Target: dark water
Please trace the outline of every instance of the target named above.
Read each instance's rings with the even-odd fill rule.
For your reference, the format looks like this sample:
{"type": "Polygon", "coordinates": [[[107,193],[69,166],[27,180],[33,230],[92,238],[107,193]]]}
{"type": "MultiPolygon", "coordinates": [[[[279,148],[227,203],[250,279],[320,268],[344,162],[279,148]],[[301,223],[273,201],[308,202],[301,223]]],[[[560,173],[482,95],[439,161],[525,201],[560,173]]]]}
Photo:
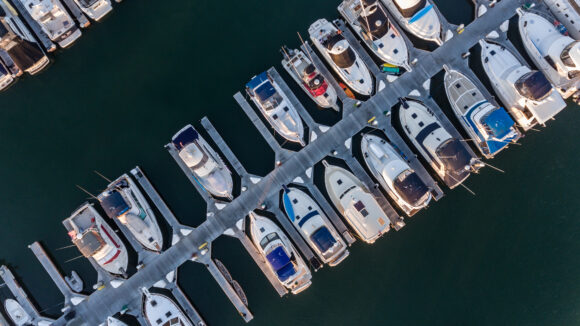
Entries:
{"type": "MultiPolygon", "coordinates": [[[[337,2],[291,1],[174,1],[126,0],[103,23],[92,26],[72,49],[56,54],[55,62],[45,73],[33,78],[24,78],[1,96],[0,125],[0,193],[0,215],[4,224],[0,229],[0,257],[19,275],[42,309],[55,314],[61,307],[62,298],[26,245],[40,239],[54,256],[65,273],[75,268],[90,285],[97,276],[84,259],[65,262],[79,255],[76,249],[55,250],[70,243],[61,222],[87,197],[73,186],[78,183],[95,193],[106,184],[91,171],[97,170],[112,178],[140,164],[182,222],[195,226],[205,219],[204,203],[162,146],[186,123],[197,123],[206,114],[251,173],[266,174],[273,166],[273,154],[231,97],[252,76],[274,64],[279,68],[279,45],[297,46],[296,30],[305,35],[308,24],[320,17],[335,18],[337,2]]],[[[580,247],[580,217],[577,211],[580,178],[576,170],[580,161],[577,140],[580,136],[578,107],[572,105],[540,132],[532,132],[492,162],[508,172],[503,175],[487,169],[467,182],[477,197],[462,190],[447,191],[445,199],[412,218],[401,232],[392,232],[373,246],[356,243],[349,258],[337,268],[325,268],[315,274],[313,286],[302,294],[280,299],[236,240],[221,237],[215,244],[214,256],[222,260],[245,289],[255,318],[252,325],[580,325],[580,280],[578,254],[580,247]]],[[[242,325],[242,320],[203,267],[189,263],[180,269],[180,283],[210,325],[242,325]]],[[[469,23],[474,7],[466,0],[438,0],[439,9],[454,23],[469,23]]],[[[335,115],[317,111],[307,102],[315,118],[328,123],[337,120],[335,115]]]]}

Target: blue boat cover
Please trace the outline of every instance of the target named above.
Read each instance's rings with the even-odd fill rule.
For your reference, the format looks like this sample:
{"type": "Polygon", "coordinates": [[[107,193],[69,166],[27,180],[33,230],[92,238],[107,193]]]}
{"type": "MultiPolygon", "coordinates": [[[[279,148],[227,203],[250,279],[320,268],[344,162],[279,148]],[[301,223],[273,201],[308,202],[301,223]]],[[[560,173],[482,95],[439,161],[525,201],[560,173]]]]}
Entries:
{"type": "Polygon", "coordinates": [[[253,90],[265,81],[269,79],[268,78],[267,72],[263,72],[261,73],[250,80],[246,85],[250,90],[253,90]]]}
{"type": "Polygon", "coordinates": [[[409,21],[409,23],[413,23],[419,20],[420,19],[432,9],[433,5],[431,4],[430,4],[424,8],[420,11],[415,14],[409,21]]]}
{"type": "Polygon", "coordinates": [[[100,202],[101,206],[106,213],[110,218],[115,218],[121,215],[130,209],[130,206],[126,203],[124,199],[120,193],[116,191],[110,191],[107,196],[100,197],[100,202]]]}
{"type": "Polygon", "coordinates": [[[286,280],[290,277],[294,275],[296,272],[292,263],[289,263],[276,272],[280,281],[282,281],[282,282],[286,280]]]}
{"type": "Polygon", "coordinates": [[[485,122],[489,127],[493,134],[496,139],[501,139],[507,135],[511,130],[511,128],[515,123],[503,107],[493,111],[485,118],[485,122]]]}
{"type": "Polygon", "coordinates": [[[325,226],[323,226],[314,232],[310,237],[310,238],[322,253],[326,252],[329,249],[337,242],[336,240],[325,226]]]}
{"type": "Polygon", "coordinates": [[[266,257],[268,261],[272,267],[276,272],[280,280],[283,281],[287,279],[295,273],[294,267],[285,251],[284,251],[283,247],[279,246],[269,253],[266,257]]]}
{"type": "Polygon", "coordinates": [[[283,193],[283,201],[285,210],[287,215],[292,222],[296,221],[295,220],[295,215],[291,201],[288,195],[286,189],[283,193]]]}
{"type": "Polygon", "coordinates": [[[175,146],[178,150],[180,150],[187,145],[191,143],[199,138],[199,134],[197,132],[192,126],[188,126],[188,128],[187,128],[182,131],[177,135],[176,135],[172,141],[175,146]]]}
{"type": "Polygon", "coordinates": [[[255,94],[258,98],[260,102],[263,102],[268,99],[275,94],[276,94],[276,90],[270,82],[271,81],[267,81],[256,89],[254,91],[255,94]]]}

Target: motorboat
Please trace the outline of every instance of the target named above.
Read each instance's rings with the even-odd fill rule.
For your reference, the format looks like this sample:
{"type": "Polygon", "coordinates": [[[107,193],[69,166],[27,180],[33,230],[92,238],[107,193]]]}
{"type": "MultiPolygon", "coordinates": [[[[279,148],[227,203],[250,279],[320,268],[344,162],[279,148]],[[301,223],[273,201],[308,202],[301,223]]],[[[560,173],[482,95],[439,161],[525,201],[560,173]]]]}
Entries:
{"type": "Polygon", "coordinates": [[[0,64],[0,91],[4,90],[14,82],[14,78],[13,75],[1,61],[0,64]]]}
{"type": "Polygon", "coordinates": [[[4,307],[6,312],[13,323],[17,326],[22,326],[30,324],[32,320],[31,316],[26,312],[19,302],[11,298],[9,298],[4,301],[4,307]]]}
{"type": "Polygon", "coordinates": [[[556,18],[560,22],[564,24],[570,36],[572,36],[576,40],[580,40],[580,24],[577,22],[580,22],[580,2],[577,0],[544,0],[543,2],[547,5],[549,9],[556,18]]]}
{"type": "Polygon", "coordinates": [[[513,120],[503,107],[498,107],[487,101],[483,94],[467,76],[456,70],[450,69],[445,66],[444,84],[447,97],[455,114],[475,145],[486,158],[492,158],[503,149],[507,148],[509,144],[516,142],[521,136],[513,120]]]}
{"type": "Polygon", "coordinates": [[[143,289],[143,315],[145,319],[150,326],[193,326],[193,324],[183,311],[174,301],[164,294],[157,293],[153,293],[144,288],[143,289]]]}
{"type": "Polygon", "coordinates": [[[144,196],[131,178],[126,173],[109,184],[107,188],[97,196],[101,206],[109,218],[115,219],[127,228],[131,234],[142,246],[148,250],[156,252],[161,252],[163,245],[163,237],[154,213],[144,196]]]}
{"type": "Polygon", "coordinates": [[[401,104],[398,112],[401,125],[405,133],[408,138],[423,157],[431,166],[442,180],[452,189],[460,184],[469,177],[470,173],[475,170],[479,163],[469,152],[466,147],[466,144],[455,138],[445,128],[432,111],[422,103],[416,100],[406,99],[401,99],[401,104]]]}
{"type": "Polygon", "coordinates": [[[250,231],[253,242],[257,249],[267,262],[269,267],[276,276],[279,282],[287,288],[294,294],[298,294],[308,288],[311,284],[311,273],[303,259],[287,237],[278,226],[266,217],[251,212],[249,213],[250,223],[250,231]]]}
{"type": "Polygon", "coordinates": [[[187,165],[198,184],[214,197],[233,199],[233,183],[232,174],[228,167],[217,153],[194,128],[192,125],[187,125],[178,132],[172,138],[172,143],[177,151],[181,160],[187,165]]]}
{"type": "Polygon", "coordinates": [[[330,266],[336,266],[346,258],[349,254],[346,244],[317,203],[307,194],[303,191],[295,187],[285,187],[282,196],[285,213],[301,235],[322,261],[330,266]]]}
{"type": "Polygon", "coordinates": [[[390,222],[388,217],[374,197],[362,183],[358,178],[348,171],[342,168],[323,161],[325,168],[325,184],[327,192],[334,205],[364,242],[371,244],[375,242],[379,237],[390,230],[390,222]]]}
{"type": "Polygon", "coordinates": [[[285,47],[282,50],[285,58],[282,61],[282,65],[306,94],[319,106],[323,108],[332,108],[338,111],[337,100],[337,92],[321,74],[310,58],[304,54],[304,52],[298,49],[289,49],[285,47]]]}
{"type": "Polygon", "coordinates": [[[366,134],[362,136],[361,145],[361,150],[365,163],[375,178],[396,204],[409,216],[428,205],[432,198],[431,191],[419,176],[409,165],[406,161],[392,145],[382,138],[372,134],[366,134]]]}
{"type": "Polygon", "coordinates": [[[542,72],[530,69],[527,64],[519,60],[509,49],[494,43],[480,40],[481,50],[481,58],[483,67],[495,91],[506,108],[521,128],[527,131],[537,124],[543,125],[567,106],[562,97],[552,86],[542,72]]]}
{"type": "Polygon", "coordinates": [[[64,7],[60,0],[15,0],[21,2],[31,16],[40,26],[42,30],[52,41],[58,43],[63,49],[69,46],[82,35],[82,33],[64,7]]]}
{"type": "Polygon", "coordinates": [[[391,23],[387,15],[386,10],[379,0],[345,0],[338,6],[338,10],[367,47],[381,60],[388,64],[399,67],[403,67],[407,70],[411,70],[409,63],[409,55],[407,46],[401,33],[395,25],[391,23]]]}
{"type": "Polygon", "coordinates": [[[269,122],[276,132],[286,139],[292,142],[297,142],[304,146],[304,130],[302,121],[296,109],[290,102],[287,97],[277,83],[271,78],[267,72],[264,72],[252,78],[246,85],[246,91],[265,118],[269,122]]]}
{"type": "Polygon", "coordinates": [[[440,18],[431,0],[382,0],[385,5],[397,20],[402,27],[412,34],[421,39],[434,42],[440,46],[444,41],[443,34],[440,18]]]}
{"type": "Polygon", "coordinates": [[[113,275],[126,277],[128,262],[128,253],[124,244],[113,229],[108,225],[96,210],[90,203],[86,203],[73,212],[71,216],[63,221],[63,223],[73,243],[79,250],[84,257],[94,260],[103,269],[113,275]]]}
{"type": "Polygon", "coordinates": [[[322,56],[346,84],[355,92],[362,95],[370,96],[374,90],[373,81],[369,70],[360,57],[352,47],[339,29],[332,23],[323,18],[313,23],[308,30],[311,40],[322,56]]]}
{"type": "Polygon", "coordinates": [[[100,21],[104,17],[110,12],[111,12],[113,8],[111,4],[110,0],[74,0],[78,7],[89,17],[95,21],[100,21]]]}

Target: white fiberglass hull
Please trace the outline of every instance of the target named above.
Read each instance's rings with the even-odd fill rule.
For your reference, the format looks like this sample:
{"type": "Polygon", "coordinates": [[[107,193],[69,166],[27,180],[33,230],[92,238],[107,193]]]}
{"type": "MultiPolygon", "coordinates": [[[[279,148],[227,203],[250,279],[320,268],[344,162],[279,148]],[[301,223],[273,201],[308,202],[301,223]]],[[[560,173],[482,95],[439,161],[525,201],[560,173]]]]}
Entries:
{"type": "Polygon", "coordinates": [[[16,326],[22,326],[26,325],[30,323],[32,319],[30,315],[25,311],[18,301],[10,298],[5,300],[4,305],[5,310],[8,315],[12,321],[16,326]]]}
{"type": "Polygon", "coordinates": [[[580,24],[576,23],[580,21],[580,3],[577,2],[577,0],[544,0],[544,2],[548,7],[549,9],[560,22],[564,24],[567,30],[572,37],[577,40],[580,40],[580,24]]]}
{"type": "Polygon", "coordinates": [[[150,326],[169,325],[189,326],[193,326],[193,324],[179,306],[172,300],[168,297],[164,295],[156,293],[151,293],[145,290],[144,292],[143,311],[143,315],[150,326]],[[179,319],[174,322],[172,321],[175,319],[179,319]],[[168,323],[171,319],[172,323],[168,323]]]}
{"type": "Polygon", "coordinates": [[[430,1],[426,1],[425,6],[412,16],[408,17],[403,16],[398,6],[395,2],[403,4],[410,0],[381,0],[397,20],[402,27],[415,36],[424,40],[434,42],[439,45],[443,44],[442,30],[441,23],[439,16],[435,9],[434,4],[430,1]]]}

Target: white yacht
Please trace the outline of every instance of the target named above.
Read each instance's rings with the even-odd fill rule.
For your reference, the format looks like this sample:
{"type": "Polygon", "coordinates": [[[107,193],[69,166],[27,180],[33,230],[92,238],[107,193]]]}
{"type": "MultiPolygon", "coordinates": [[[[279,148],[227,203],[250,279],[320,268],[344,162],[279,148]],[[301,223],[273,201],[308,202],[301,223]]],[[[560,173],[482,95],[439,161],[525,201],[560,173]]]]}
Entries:
{"type": "Polygon", "coordinates": [[[366,188],[358,178],[348,171],[337,166],[331,165],[323,161],[325,168],[325,184],[327,192],[334,205],[345,218],[361,239],[367,243],[372,244],[381,236],[390,230],[390,222],[386,214],[382,209],[374,197],[366,188]]]}
{"type": "Polygon", "coordinates": [[[383,188],[403,211],[410,216],[415,212],[427,206],[432,198],[430,190],[417,174],[391,145],[383,139],[377,136],[370,134],[366,134],[362,137],[361,148],[366,165],[383,188]]]}
{"type": "Polygon", "coordinates": [[[476,168],[477,160],[473,158],[466,148],[466,144],[455,138],[444,127],[431,110],[418,101],[401,99],[401,104],[399,110],[399,118],[405,133],[419,152],[432,167],[443,181],[452,189],[460,184],[469,177],[471,171],[476,168]]]}
{"type": "Polygon", "coordinates": [[[311,284],[311,274],[305,262],[287,237],[278,226],[267,218],[251,212],[249,214],[251,236],[255,246],[267,262],[269,267],[277,277],[280,282],[294,294],[298,294],[308,288],[311,284]]]}
{"type": "Polygon", "coordinates": [[[113,8],[111,4],[110,0],[74,0],[78,7],[88,16],[92,19],[96,21],[100,20],[110,12],[113,8]]]}
{"type": "Polygon", "coordinates": [[[481,50],[481,58],[483,67],[495,91],[508,111],[513,116],[520,127],[527,131],[538,123],[543,125],[564,108],[566,104],[560,95],[541,72],[531,69],[506,48],[491,42],[480,40],[481,50]]]}
{"type": "Polygon", "coordinates": [[[313,101],[319,106],[323,108],[332,108],[338,111],[337,98],[337,92],[320,73],[309,57],[304,54],[305,53],[298,49],[288,49],[283,47],[284,59],[281,61],[283,66],[296,82],[313,101]]]}
{"type": "Polygon", "coordinates": [[[449,101],[454,112],[458,119],[470,136],[472,141],[480,151],[487,158],[492,158],[503,149],[507,148],[509,144],[517,141],[521,136],[513,120],[505,110],[504,108],[497,107],[486,100],[482,93],[468,77],[456,70],[450,69],[444,66],[445,70],[444,81],[445,90],[449,101]]]}
{"type": "Polygon", "coordinates": [[[345,0],[338,6],[338,10],[348,23],[373,53],[384,62],[394,66],[403,67],[407,70],[410,70],[408,49],[404,39],[397,27],[390,22],[385,9],[379,0],[345,0]]]}
{"type": "Polygon", "coordinates": [[[96,210],[90,203],[86,203],[73,212],[71,216],[63,221],[63,223],[72,241],[77,247],[83,256],[87,258],[92,259],[102,268],[111,274],[126,277],[126,273],[128,264],[128,255],[127,250],[124,244],[113,229],[108,225],[96,210]]]}
{"type": "Polygon", "coordinates": [[[231,172],[227,166],[221,158],[216,152],[194,128],[192,125],[187,125],[172,137],[172,142],[179,154],[180,159],[188,166],[195,179],[197,180],[198,184],[212,195],[216,197],[231,199],[233,198],[233,181],[231,172]]]}
{"type": "Polygon", "coordinates": [[[296,109],[291,103],[274,80],[269,76],[267,72],[264,72],[252,78],[246,85],[246,90],[248,94],[264,116],[274,129],[278,133],[286,139],[292,142],[297,142],[304,146],[304,130],[302,121],[296,109]]]}
{"type": "Polygon", "coordinates": [[[0,63],[0,91],[4,90],[14,82],[14,78],[13,75],[6,67],[1,61],[0,63]]]}
{"type": "Polygon", "coordinates": [[[286,214],[302,236],[322,261],[330,266],[336,266],[346,258],[349,254],[346,244],[319,206],[308,194],[297,188],[284,186],[283,199],[283,203],[286,214]]]}
{"type": "Polygon", "coordinates": [[[374,88],[373,84],[373,80],[368,69],[362,60],[342,34],[342,31],[338,30],[333,23],[327,21],[326,19],[322,18],[313,23],[308,30],[311,40],[323,57],[333,69],[352,90],[362,95],[369,96],[372,94],[374,88]]]}
{"type": "Polygon", "coordinates": [[[434,42],[440,45],[443,43],[443,33],[440,18],[431,0],[382,0],[389,10],[398,21],[400,25],[412,34],[421,39],[434,42]]]}
{"type": "Polygon", "coordinates": [[[152,293],[143,287],[143,315],[150,326],[193,326],[193,324],[179,306],[175,302],[165,295],[157,293],[152,293]]]}
{"type": "Polygon", "coordinates": [[[560,22],[564,24],[567,30],[572,37],[577,40],[580,40],[580,2],[577,0],[542,0],[547,5],[549,9],[560,22]]]}
{"type": "Polygon", "coordinates": [[[155,216],[147,201],[135,183],[128,175],[125,174],[110,183],[105,191],[98,195],[98,199],[102,208],[111,219],[116,219],[128,229],[133,237],[145,248],[152,251],[159,252],[162,250],[163,242],[163,238],[155,216]]]}
{"type": "Polygon", "coordinates": [[[82,35],[81,31],[77,26],[60,1],[61,0],[16,0],[21,2],[31,16],[40,26],[52,41],[58,43],[63,49],[69,46],[82,35]]]}
{"type": "Polygon", "coordinates": [[[20,326],[29,325],[32,320],[31,316],[25,311],[18,301],[10,298],[4,301],[4,307],[6,312],[12,321],[16,326],[20,326]]]}

